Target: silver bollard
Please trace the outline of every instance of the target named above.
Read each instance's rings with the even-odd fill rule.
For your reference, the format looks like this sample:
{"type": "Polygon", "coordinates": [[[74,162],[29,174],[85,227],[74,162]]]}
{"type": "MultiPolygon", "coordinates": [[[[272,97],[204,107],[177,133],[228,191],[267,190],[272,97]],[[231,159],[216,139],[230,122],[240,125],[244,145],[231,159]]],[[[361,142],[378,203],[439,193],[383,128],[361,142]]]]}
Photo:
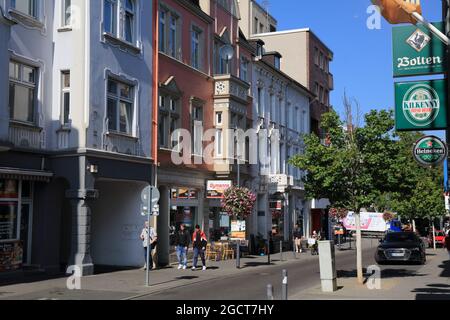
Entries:
{"type": "Polygon", "coordinates": [[[287,270],[283,270],[282,275],[282,300],[288,300],[288,274],[287,270]]]}
{"type": "Polygon", "coordinates": [[[239,269],[240,269],[240,241],[237,242],[236,253],[236,268],[239,269]]]}
{"type": "Polygon", "coordinates": [[[270,284],[268,284],[267,287],[267,299],[270,300],[274,300],[274,290],[272,285],[270,284]]]}

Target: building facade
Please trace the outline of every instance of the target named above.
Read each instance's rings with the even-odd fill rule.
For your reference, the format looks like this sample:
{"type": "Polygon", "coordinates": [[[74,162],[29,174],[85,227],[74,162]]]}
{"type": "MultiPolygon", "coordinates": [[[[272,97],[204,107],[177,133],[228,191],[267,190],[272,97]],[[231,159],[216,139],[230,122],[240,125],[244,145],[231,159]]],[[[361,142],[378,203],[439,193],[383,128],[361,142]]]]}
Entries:
{"type": "Polygon", "coordinates": [[[1,2],[0,32],[1,42],[0,63],[8,72],[0,75],[0,186],[0,240],[1,250],[0,271],[8,271],[27,266],[51,272],[65,271],[67,266],[77,266],[81,275],[93,274],[94,265],[141,266],[143,261],[142,249],[137,246],[144,219],[140,214],[140,195],[143,188],[151,183],[154,173],[151,144],[153,55],[152,50],[152,2],[139,0],[99,1],[72,0],[68,1],[32,1],[6,0],[1,2]]]}
{"type": "Polygon", "coordinates": [[[253,216],[252,233],[262,235],[266,238],[269,231],[275,238],[285,241],[292,239],[292,232],[296,223],[307,230],[309,222],[309,202],[305,199],[304,188],[301,180],[304,174],[298,169],[287,163],[294,155],[303,153],[303,135],[310,133],[310,118],[309,101],[313,98],[313,94],[305,87],[280,70],[281,53],[264,51],[264,42],[260,40],[252,40],[257,52],[266,52],[256,58],[253,69],[253,79],[252,90],[254,94],[253,113],[254,128],[267,134],[260,134],[259,143],[259,155],[267,155],[267,159],[261,159],[257,168],[258,174],[254,184],[258,186],[257,214],[253,216]]]}

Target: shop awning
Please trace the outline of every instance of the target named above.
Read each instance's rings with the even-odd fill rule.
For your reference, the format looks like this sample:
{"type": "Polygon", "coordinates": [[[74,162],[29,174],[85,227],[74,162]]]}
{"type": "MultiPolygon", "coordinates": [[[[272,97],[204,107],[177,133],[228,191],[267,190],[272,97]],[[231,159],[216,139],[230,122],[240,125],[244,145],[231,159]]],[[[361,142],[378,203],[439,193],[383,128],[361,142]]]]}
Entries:
{"type": "Polygon", "coordinates": [[[53,173],[45,171],[33,170],[20,169],[12,168],[0,168],[0,179],[23,180],[30,181],[45,182],[49,182],[52,177],[53,177],[53,173]]]}

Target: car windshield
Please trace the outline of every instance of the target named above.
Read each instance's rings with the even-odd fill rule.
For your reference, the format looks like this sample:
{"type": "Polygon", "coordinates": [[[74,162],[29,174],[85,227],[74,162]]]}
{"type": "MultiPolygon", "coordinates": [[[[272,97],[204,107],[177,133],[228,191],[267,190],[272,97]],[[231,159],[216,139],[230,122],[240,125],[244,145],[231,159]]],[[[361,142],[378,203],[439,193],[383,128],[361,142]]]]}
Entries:
{"type": "Polygon", "coordinates": [[[386,242],[412,242],[416,241],[416,237],[414,233],[390,233],[389,235],[388,233],[385,239],[386,242]]]}

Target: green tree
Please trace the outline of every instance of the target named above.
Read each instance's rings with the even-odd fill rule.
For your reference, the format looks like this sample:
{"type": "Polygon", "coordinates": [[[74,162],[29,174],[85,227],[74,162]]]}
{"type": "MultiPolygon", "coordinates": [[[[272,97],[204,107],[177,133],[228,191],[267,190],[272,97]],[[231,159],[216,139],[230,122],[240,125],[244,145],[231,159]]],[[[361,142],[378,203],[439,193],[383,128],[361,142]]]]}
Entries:
{"type": "Polygon", "coordinates": [[[394,139],[394,124],[392,111],[373,111],[365,116],[365,126],[361,128],[355,128],[350,120],[345,125],[334,110],[323,115],[321,125],[323,130],[329,133],[328,142],[325,146],[315,134],[305,136],[305,153],[292,158],[290,163],[307,172],[304,180],[307,197],[319,199],[324,198],[329,199],[332,206],[336,208],[346,208],[356,213],[357,241],[357,266],[358,282],[363,283],[360,219],[361,209],[371,207],[378,197],[388,190],[393,189],[398,182],[393,165],[395,158],[399,151],[394,139]]]}

